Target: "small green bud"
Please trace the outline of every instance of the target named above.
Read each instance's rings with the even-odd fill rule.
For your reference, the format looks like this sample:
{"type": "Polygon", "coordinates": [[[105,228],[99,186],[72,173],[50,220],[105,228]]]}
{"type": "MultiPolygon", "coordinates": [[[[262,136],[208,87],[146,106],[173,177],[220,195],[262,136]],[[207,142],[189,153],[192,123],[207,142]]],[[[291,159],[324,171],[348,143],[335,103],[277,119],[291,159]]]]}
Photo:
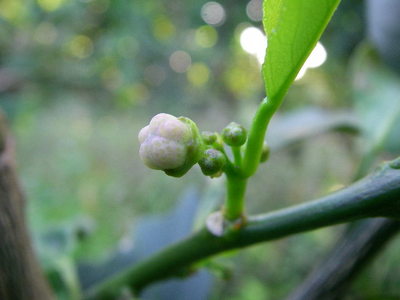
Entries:
{"type": "Polygon", "coordinates": [[[216,137],[216,141],[212,144],[213,148],[217,149],[218,150],[223,150],[224,148],[223,140],[220,134],[219,133],[215,133],[216,137]]]}
{"type": "Polygon", "coordinates": [[[225,143],[230,146],[237,147],[243,145],[246,141],[247,137],[247,133],[244,127],[237,123],[233,122],[232,122],[222,130],[222,138],[225,143]]]}
{"type": "Polygon", "coordinates": [[[266,142],[264,141],[261,155],[260,160],[260,162],[264,162],[268,160],[270,152],[270,149],[266,142]]]}
{"type": "Polygon", "coordinates": [[[207,145],[211,145],[215,142],[217,141],[217,137],[216,133],[215,133],[208,131],[203,131],[202,133],[202,137],[205,144],[207,145]]]}
{"type": "Polygon", "coordinates": [[[183,176],[192,166],[198,162],[202,154],[204,146],[199,132],[195,123],[189,119],[184,117],[177,118],[168,114],[162,113],[153,117],[149,125],[143,128],[139,133],[140,148],[139,153],[142,160],[149,168],[160,170],[164,170],[167,175],[178,177],[183,176]]]}
{"type": "Polygon", "coordinates": [[[213,177],[218,177],[222,174],[222,170],[226,162],[226,159],[224,154],[220,151],[211,148],[204,151],[203,157],[200,159],[199,164],[204,175],[205,175],[213,177]]]}

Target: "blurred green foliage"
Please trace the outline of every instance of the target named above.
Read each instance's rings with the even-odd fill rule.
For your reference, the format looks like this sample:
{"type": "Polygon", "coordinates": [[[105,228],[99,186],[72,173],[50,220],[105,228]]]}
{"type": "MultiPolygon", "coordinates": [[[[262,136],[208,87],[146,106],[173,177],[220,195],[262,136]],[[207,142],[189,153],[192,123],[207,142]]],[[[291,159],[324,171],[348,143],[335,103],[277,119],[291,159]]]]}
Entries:
{"type": "MultiPolygon", "coordinates": [[[[173,206],[186,187],[195,186],[208,196],[211,189],[219,190],[220,179],[213,180],[212,184],[201,176],[197,167],[179,180],[148,169],[139,161],[137,133],[155,113],[164,112],[187,116],[198,123],[200,130],[219,131],[232,120],[248,125],[258,102],[263,96],[260,66],[256,58],[244,51],[240,44],[240,36],[244,28],[251,26],[261,28],[260,1],[219,2],[224,11],[223,18],[216,24],[203,13],[206,2],[102,0],[1,0],[0,5],[0,105],[7,113],[15,136],[19,173],[29,202],[28,215],[32,231],[44,264],[60,297],[69,298],[64,286],[73,291],[75,263],[80,260],[100,260],[114,250],[123,249],[130,243],[131,229],[142,215],[165,212],[173,206]],[[55,279],[54,271],[65,275],[63,279],[55,279]]],[[[248,194],[250,214],[270,210],[312,199],[341,187],[351,181],[362,153],[355,138],[342,133],[330,132],[272,153],[267,167],[262,167],[250,184],[248,194]]],[[[235,265],[233,275],[229,280],[217,279],[210,299],[281,299],[295,287],[334,241],[341,227],[334,227],[255,247],[234,256],[235,265]]],[[[294,112],[298,109],[314,105],[328,109],[347,109],[352,106],[351,95],[352,88],[347,66],[355,47],[363,37],[362,1],[344,1],[322,39],[328,53],[328,60],[323,67],[311,70],[291,88],[282,108],[282,112],[294,112]]],[[[400,277],[398,266],[400,244],[398,240],[379,263],[374,263],[351,292],[360,299],[367,299],[366,295],[400,294],[399,288],[393,280],[400,277]],[[363,284],[368,279],[368,289],[363,284]]]]}

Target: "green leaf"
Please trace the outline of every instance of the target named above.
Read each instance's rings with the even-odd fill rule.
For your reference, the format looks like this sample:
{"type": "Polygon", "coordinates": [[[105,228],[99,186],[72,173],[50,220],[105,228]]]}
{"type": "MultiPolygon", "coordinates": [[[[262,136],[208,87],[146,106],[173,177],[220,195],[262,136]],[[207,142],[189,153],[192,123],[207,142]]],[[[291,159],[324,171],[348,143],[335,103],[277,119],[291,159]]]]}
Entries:
{"type": "Polygon", "coordinates": [[[305,61],[315,46],[325,28],[339,3],[341,0],[264,0],[264,4],[263,8],[264,12],[263,23],[268,40],[268,44],[265,61],[262,70],[266,87],[266,93],[269,100],[273,102],[274,106],[279,107],[283,97],[305,61]]]}

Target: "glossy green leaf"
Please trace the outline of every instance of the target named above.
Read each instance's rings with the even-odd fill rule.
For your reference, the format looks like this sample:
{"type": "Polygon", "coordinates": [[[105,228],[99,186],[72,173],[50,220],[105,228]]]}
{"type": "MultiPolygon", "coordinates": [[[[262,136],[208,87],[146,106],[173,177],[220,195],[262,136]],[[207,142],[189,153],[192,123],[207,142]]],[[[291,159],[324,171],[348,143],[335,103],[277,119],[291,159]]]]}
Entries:
{"type": "Polygon", "coordinates": [[[303,64],[315,46],[325,28],[339,3],[341,0],[264,0],[264,4],[263,8],[264,12],[263,23],[268,40],[268,44],[265,61],[262,70],[266,87],[266,93],[268,98],[278,107],[288,88],[295,78],[303,64]]]}

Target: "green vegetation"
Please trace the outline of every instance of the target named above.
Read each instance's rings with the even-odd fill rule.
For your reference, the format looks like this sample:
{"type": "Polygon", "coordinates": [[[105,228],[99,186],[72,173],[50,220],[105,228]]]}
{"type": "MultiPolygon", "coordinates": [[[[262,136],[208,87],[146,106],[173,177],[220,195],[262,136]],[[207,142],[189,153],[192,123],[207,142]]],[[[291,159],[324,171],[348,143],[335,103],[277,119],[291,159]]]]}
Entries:
{"type": "MultiPolygon", "coordinates": [[[[210,2],[115,1],[103,0],[74,1],[52,0],[5,0],[0,5],[0,105],[9,118],[16,141],[18,169],[28,200],[28,220],[43,267],[59,299],[80,299],[89,289],[81,290],[79,281],[86,283],[82,265],[98,266],[112,257],[129,253],[140,258],[141,262],[126,266],[121,276],[111,276],[112,268],[106,270],[112,279],[103,285],[96,285],[102,295],[118,294],[125,285],[138,289],[166,275],[186,276],[196,269],[205,267],[212,275],[212,282],[205,291],[209,299],[284,299],[303,279],[334,243],[343,227],[330,227],[237,251],[235,249],[298,232],[369,216],[384,204],[373,201],[385,199],[390,205],[390,215],[398,208],[384,194],[393,192],[378,178],[397,180],[396,169],[387,165],[372,179],[366,179],[360,184],[326,197],[368,173],[383,159],[393,159],[399,156],[399,77],[383,64],[372,46],[359,43],[364,38],[360,2],[342,3],[321,39],[339,0],[265,0],[262,19],[261,1],[252,0],[233,4],[210,2]],[[201,129],[207,156],[180,179],[146,168],[140,160],[137,135],[153,116],[161,112],[189,117],[201,129]],[[186,228],[174,227],[167,243],[176,242],[182,238],[180,230],[199,233],[152,259],[143,260],[139,252],[150,223],[186,203],[183,196],[194,189],[195,206],[167,219],[180,224],[188,218],[186,228]],[[224,206],[225,218],[231,221],[222,241],[203,228],[209,214],[224,206]],[[322,67],[309,69],[303,77],[293,83],[302,66],[320,39],[328,52],[328,60],[322,67]],[[261,66],[257,49],[247,50],[245,31],[252,32],[251,40],[257,39],[264,26],[268,40],[266,62],[261,66]],[[344,203],[361,190],[376,188],[381,194],[369,193],[368,204],[337,210],[332,209],[337,198],[344,203]],[[235,222],[240,217],[278,210],[284,209],[248,223],[235,222]],[[325,206],[318,206],[318,202],[295,206],[320,197],[325,206]],[[203,259],[226,250],[231,250],[209,260],[203,259]],[[248,132],[236,139],[237,128],[248,132]],[[171,263],[182,268],[172,270],[171,263]],[[163,275],[155,275],[163,267],[163,275]]],[[[395,240],[384,254],[361,275],[349,292],[349,297],[368,299],[400,296],[398,284],[399,241],[395,240]]],[[[150,237],[161,246],[165,233],[150,237]]],[[[393,191],[398,194],[398,184],[392,184],[393,191]]]]}

